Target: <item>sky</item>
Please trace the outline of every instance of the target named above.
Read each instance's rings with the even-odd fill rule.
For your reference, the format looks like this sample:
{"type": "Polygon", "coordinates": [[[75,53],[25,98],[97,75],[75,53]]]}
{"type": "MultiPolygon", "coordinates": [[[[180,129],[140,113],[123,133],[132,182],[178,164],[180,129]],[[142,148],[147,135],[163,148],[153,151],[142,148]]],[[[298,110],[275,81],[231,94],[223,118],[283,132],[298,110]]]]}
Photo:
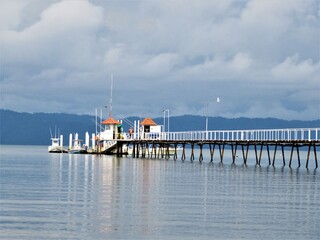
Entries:
{"type": "Polygon", "coordinates": [[[145,0],[0,0],[0,44],[1,108],[22,112],[57,112],[95,115],[95,109],[103,109],[103,115],[110,113],[111,83],[112,77],[112,116],[119,117],[125,116],[156,117],[163,116],[163,110],[167,109],[171,116],[188,115],[218,116],[232,118],[242,117],[257,118],[277,118],[289,120],[312,120],[320,118],[320,4],[318,0],[145,0]]]}

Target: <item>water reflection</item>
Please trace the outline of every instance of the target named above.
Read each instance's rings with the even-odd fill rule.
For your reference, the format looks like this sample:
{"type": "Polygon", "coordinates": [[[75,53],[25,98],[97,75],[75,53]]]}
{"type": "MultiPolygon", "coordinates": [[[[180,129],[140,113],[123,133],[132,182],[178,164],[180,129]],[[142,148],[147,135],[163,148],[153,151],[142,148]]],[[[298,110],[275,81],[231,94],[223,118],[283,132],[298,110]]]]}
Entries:
{"type": "Polygon", "coordinates": [[[67,216],[67,229],[76,230],[81,223],[82,231],[93,233],[97,237],[110,236],[120,236],[124,238],[132,235],[142,237],[169,234],[168,229],[175,231],[178,235],[195,234],[208,234],[212,232],[209,227],[216,229],[227,228],[230,232],[248,229],[248,224],[254,224],[252,228],[263,229],[267,226],[272,228],[277,232],[286,227],[291,228],[303,219],[309,226],[309,231],[316,233],[315,222],[319,223],[319,206],[315,203],[319,197],[319,186],[316,171],[296,169],[240,165],[234,164],[228,165],[221,163],[204,163],[145,159],[117,158],[112,156],[78,155],[68,155],[68,159],[62,159],[66,156],[57,155],[60,159],[52,159],[52,180],[58,192],[61,218],[67,216]],[[283,224],[280,230],[279,221],[283,224]],[[259,216],[260,212],[264,217],[259,216]]]}
{"type": "Polygon", "coordinates": [[[147,159],[119,158],[112,156],[53,154],[18,154],[18,157],[2,153],[1,168],[1,238],[6,239],[14,238],[43,239],[169,239],[214,239],[239,238],[254,239],[265,238],[266,234],[272,239],[316,239],[320,233],[318,227],[320,223],[319,189],[319,178],[316,170],[299,169],[295,168],[233,164],[206,161],[200,162],[147,159]]]}

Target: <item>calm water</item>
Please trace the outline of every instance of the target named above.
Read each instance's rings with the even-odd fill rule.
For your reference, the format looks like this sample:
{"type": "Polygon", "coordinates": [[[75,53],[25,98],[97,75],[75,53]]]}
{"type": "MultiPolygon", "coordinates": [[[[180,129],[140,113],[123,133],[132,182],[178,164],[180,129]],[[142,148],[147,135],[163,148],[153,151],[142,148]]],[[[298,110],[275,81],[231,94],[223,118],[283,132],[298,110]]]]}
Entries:
{"type": "Polygon", "coordinates": [[[279,166],[273,167],[264,166],[260,167],[254,166],[254,160],[246,167],[239,163],[232,165],[227,161],[223,165],[216,162],[212,164],[206,158],[203,163],[177,160],[135,159],[129,157],[119,158],[108,156],[48,154],[46,147],[9,146],[1,146],[1,184],[0,239],[7,239],[320,239],[320,201],[319,170],[310,169],[306,170],[304,166],[299,169],[279,166]]]}

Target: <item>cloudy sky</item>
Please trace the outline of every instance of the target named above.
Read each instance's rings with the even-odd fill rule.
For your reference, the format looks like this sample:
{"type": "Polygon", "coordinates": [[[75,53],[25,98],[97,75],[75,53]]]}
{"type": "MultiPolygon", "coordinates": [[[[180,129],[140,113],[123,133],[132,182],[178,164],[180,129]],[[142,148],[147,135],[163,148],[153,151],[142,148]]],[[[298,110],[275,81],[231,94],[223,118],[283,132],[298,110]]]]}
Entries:
{"type": "Polygon", "coordinates": [[[162,109],[170,109],[170,115],[198,114],[206,115],[207,106],[209,116],[240,117],[274,117],[284,119],[296,119],[311,120],[320,118],[320,10],[319,0],[147,0],[0,0],[1,68],[1,108],[26,112],[59,112],[83,114],[94,114],[95,109],[109,104],[111,81],[111,74],[113,74],[113,116],[163,116],[162,109]],[[217,97],[221,100],[218,104],[217,97]]]}

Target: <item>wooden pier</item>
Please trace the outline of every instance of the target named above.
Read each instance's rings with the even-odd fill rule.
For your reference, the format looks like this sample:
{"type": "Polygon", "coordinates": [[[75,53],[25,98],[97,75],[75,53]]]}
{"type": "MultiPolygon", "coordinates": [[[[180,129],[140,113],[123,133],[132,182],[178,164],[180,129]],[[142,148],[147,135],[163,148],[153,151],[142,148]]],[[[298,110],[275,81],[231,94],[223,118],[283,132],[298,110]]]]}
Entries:
{"type": "Polygon", "coordinates": [[[240,152],[243,164],[247,164],[249,150],[254,150],[255,162],[256,165],[261,165],[263,151],[267,154],[268,165],[275,166],[277,152],[281,150],[282,161],[283,167],[287,164],[285,155],[285,151],[290,150],[289,167],[291,167],[294,155],[296,155],[299,168],[301,165],[300,149],[304,148],[307,152],[305,163],[306,168],[308,168],[310,159],[313,156],[315,163],[315,167],[318,168],[318,161],[317,152],[320,147],[320,128],[300,128],[298,129],[279,129],[247,130],[217,131],[172,132],[166,132],[156,135],[152,133],[146,133],[138,135],[133,135],[131,139],[121,140],[117,140],[117,155],[122,156],[124,144],[132,149],[132,157],[153,158],[159,158],[170,159],[171,157],[176,161],[179,157],[182,161],[186,160],[186,148],[190,149],[190,161],[195,161],[195,149],[198,149],[198,160],[201,162],[204,158],[204,151],[207,150],[210,154],[210,161],[213,162],[215,153],[218,151],[219,162],[223,162],[226,147],[231,150],[232,163],[236,163],[237,155],[240,152]]]}

